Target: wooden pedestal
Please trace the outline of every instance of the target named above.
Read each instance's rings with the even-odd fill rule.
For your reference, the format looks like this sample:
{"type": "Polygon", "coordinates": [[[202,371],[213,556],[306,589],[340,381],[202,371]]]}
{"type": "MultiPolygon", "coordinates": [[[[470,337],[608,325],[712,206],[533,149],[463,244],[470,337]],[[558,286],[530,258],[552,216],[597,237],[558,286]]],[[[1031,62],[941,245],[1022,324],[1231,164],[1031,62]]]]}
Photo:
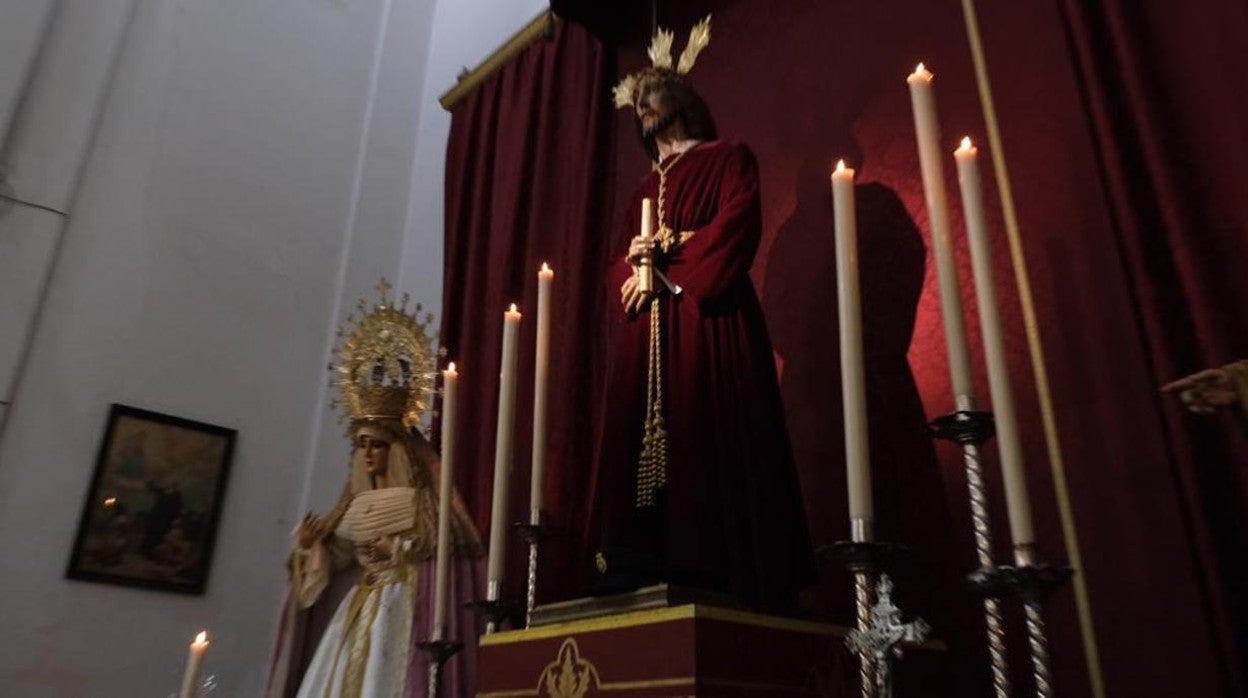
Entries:
{"type": "Polygon", "coordinates": [[[688,604],[550,624],[525,630],[505,631],[482,637],[479,655],[478,697],[487,698],[534,696],[557,698],[581,698],[589,696],[850,696],[856,675],[856,661],[844,647],[845,628],[697,604],[688,604]]]}

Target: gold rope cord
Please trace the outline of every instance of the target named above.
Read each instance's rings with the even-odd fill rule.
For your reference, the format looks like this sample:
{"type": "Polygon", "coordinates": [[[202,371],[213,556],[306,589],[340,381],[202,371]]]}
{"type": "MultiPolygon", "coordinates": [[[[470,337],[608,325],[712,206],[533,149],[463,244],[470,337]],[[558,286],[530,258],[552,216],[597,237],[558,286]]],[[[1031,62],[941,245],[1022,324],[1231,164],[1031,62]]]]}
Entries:
{"type": "MultiPolygon", "coordinates": [[[[650,326],[648,357],[646,410],[641,453],[638,464],[636,508],[651,508],[657,506],[657,491],[667,485],[668,459],[668,436],[663,415],[663,376],[662,307],[657,294],[649,300],[650,326]]],[[[680,238],[667,223],[665,203],[666,195],[667,173],[689,151],[685,150],[675,156],[666,166],[655,165],[659,178],[657,202],[657,215],[659,223],[657,238],[658,245],[666,252],[679,243],[680,238]]]]}

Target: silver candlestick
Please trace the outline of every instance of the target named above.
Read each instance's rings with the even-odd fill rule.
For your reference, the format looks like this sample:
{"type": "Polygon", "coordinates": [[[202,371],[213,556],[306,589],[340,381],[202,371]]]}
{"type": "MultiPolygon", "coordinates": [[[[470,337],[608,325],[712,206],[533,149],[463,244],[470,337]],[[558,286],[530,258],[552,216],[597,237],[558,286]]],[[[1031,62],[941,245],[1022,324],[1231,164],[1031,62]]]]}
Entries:
{"type": "MultiPolygon", "coordinates": [[[[819,550],[820,556],[833,558],[848,568],[854,577],[857,626],[855,633],[870,633],[872,619],[872,608],[875,604],[875,581],[878,574],[888,567],[889,562],[904,552],[904,548],[897,544],[873,542],[870,522],[863,520],[853,520],[851,524],[852,541],[840,541],[819,550]]],[[[873,652],[857,651],[859,658],[859,683],[862,698],[879,698],[879,663],[873,652]]]]}
{"type": "Polygon", "coordinates": [[[441,698],[441,677],[444,664],[448,660],[462,649],[462,643],[444,640],[433,640],[417,643],[417,647],[425,654],[429,661],[428,692],[429,698],[441,698]]]}
{"type": "MultiPolygon", "coordinates": [[[[979,448],[993,436],[994,427],[991,413],[974,411],[974,402],[970,396],[958,396],[958,412],[935,419],[929,426],[931,435],[935,438],[956,442],[961,446],[967,482],[977,558],[981,568],[993,566],[992,538],[987,498],[984,486],[979,448]]],[[[1009,698],[1010,692],[1004,625],[999,601],[994,598],[984,598],[983,602],[991,664],[993,685],[996,698],[1009,698]]]]}
{"type": "Polygon", "coordinates": [[[1036,695],[1039,698],[1052,698],[1054,692],[1051,674],[1051,665],[1043,611],[1043,600],[1053,591],[1068,581],[1073,574],[1072,568],[1037,564],[1034,560],[1034,549],[1030,546],[1020,546],[1015,549],[1016,566],[997,566],[985,567],[967,576],[972,588],[986,598],[1000,599],[1009,596],[1018,596],[1023,601],[1036,695]]]}
{"type": "Polygon", "coordinates": [[[519,522],[513,523],[513,527],[529,546],[529,552],[526,597],[526,627],[531,626],[533,613],[535,606],[539,556],[539,550],[541,542],[552,534],[553,528],[544,522],[545,517],[539,513],[532,518],[538,519],[539,523],[525,523],[519,522]]]}
{"type": "Polygon", "coordinates": [[[878,698],[892,698],[893,692],[892,663],[902,657],[902,643],[919,644],[925,639],[932,628],[920,618],[904,624],[901,620],[901,610],[892,602],[891,595],[893,586],[888,574],[881,574],[876,589],[877,602],[870,608],[867,626],[851,630],[846,639],[847,646],[861,656],[871,656],[875,665],[875,693],[878,698]]]}

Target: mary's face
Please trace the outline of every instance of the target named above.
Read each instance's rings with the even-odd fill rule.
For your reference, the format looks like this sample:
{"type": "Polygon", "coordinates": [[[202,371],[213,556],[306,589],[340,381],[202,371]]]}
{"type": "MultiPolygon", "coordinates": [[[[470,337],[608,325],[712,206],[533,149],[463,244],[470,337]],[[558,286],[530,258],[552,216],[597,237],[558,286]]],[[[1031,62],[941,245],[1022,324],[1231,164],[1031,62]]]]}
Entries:
{"type": "Polygon", "coordinates": [[[379,475],[385,473],[388,461],[388,455],[390,443],[369,434],[362,434],[357,437],[357,448],[361,449],[364,455],[364,464],[369,475],[379,475]]]}

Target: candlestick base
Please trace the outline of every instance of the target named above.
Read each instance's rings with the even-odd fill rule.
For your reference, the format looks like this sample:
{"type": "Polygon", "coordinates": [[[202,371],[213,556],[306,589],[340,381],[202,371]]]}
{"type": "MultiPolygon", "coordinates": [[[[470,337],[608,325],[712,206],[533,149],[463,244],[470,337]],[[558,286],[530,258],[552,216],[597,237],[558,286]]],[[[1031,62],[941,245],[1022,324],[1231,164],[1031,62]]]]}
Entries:
{"type": "Polygon", "coordinates": [[[516,606],[513,602],[497,599],[472,600],[464,604],[464,608],[472,612],[477,618],[479,623],[485,621],[485,634],[493,634],[500,622],[510,617],[516,606]]]}
{"type": "Polygon", "coordinates": [[[981,568],[967,576],[967,580],[972,591],[982,596],[993,599],[1017,596],[1023,601],[1036,696],[1040,698],[1050,698],[1052,691],[1051,664],[1042,602],[1047,596],[1070,580],[1073,575],[1073,568],[1059,566],[1030,564],[1017,566],[990,566],[981,568]]]}
{"type": "Polygon", "coordinates": [[[992,413],[988,412],[968,410],[961,410],[936,418],[928,424],[929,435],[934,438],[950,441],[963,445],[980,446],[995,435],[995,423],[992,413]]]}
{"type": "MultiPolygon", "coordinates": [[[[929,434],[932,438],[954,442],[961,446],[965,471],[976,552],[979,564],[985,567],[993,565],[993,549],[991,523],[979,449],[994,435],[995,425],[991,412],[974,411],[974,401],[972,395],[957,396],[958,411],[939,417],[928,424],[929,434]]],[[[1008,698],[1011,694],[1004,622],[999,600],[995,598],[984,598],[983,603],[992,672],[993,687],[996,698],[1008,698]]]]}
{"type": "MultiPolygon", "coordinates": [[[[525,615],[525,627],[531,627],[533,615],[536,604],[536,593],[540,543],[555,534],[555,528],[544,522],[537,523],[513,522],[512,527],[528,544],[529,548],[528,571],[527,575],[525,615]]],[[[537,518],[541,521],[545,518],[543,512],[539,512],[537,518]]]]}
{"type": "Polygon", "coordinates": [[[838,563],[855,573],[862,572],[874,573],[893,569],[905,559],[909,552],[906,546],[894,543],[867,541],[839,541],[828,545],[820,546],[816,551],[819,560],[838,563]]]}
{"type": "Polygon", "coordinates": [[[523,522],[513,522],[512,527],[521,538],[528,544],[539,544],[556,536],[559,532],[557,527],[543,521],[541,524],[535,524],[523,522]]]}
{"type": "Polygon", "coordinates": [[[462,649],[462,643],[445,640],[432,640],[415,643],[429,661],[429,673],[428,694],[429,698],[439,698],[441,694],[441,677],[443,664],[462,649]]]}
{"type": "Polygon", "coordinates": [[[1020,597],[1024,599],[1043,600],[1054,591],[1069,581],[1074,576],[1073,568],[1041,564],[1020,566],[986,566],[974,571],[967,576],[967,583],[972,592],[984,598],[997,598],[1020,597]]]}

